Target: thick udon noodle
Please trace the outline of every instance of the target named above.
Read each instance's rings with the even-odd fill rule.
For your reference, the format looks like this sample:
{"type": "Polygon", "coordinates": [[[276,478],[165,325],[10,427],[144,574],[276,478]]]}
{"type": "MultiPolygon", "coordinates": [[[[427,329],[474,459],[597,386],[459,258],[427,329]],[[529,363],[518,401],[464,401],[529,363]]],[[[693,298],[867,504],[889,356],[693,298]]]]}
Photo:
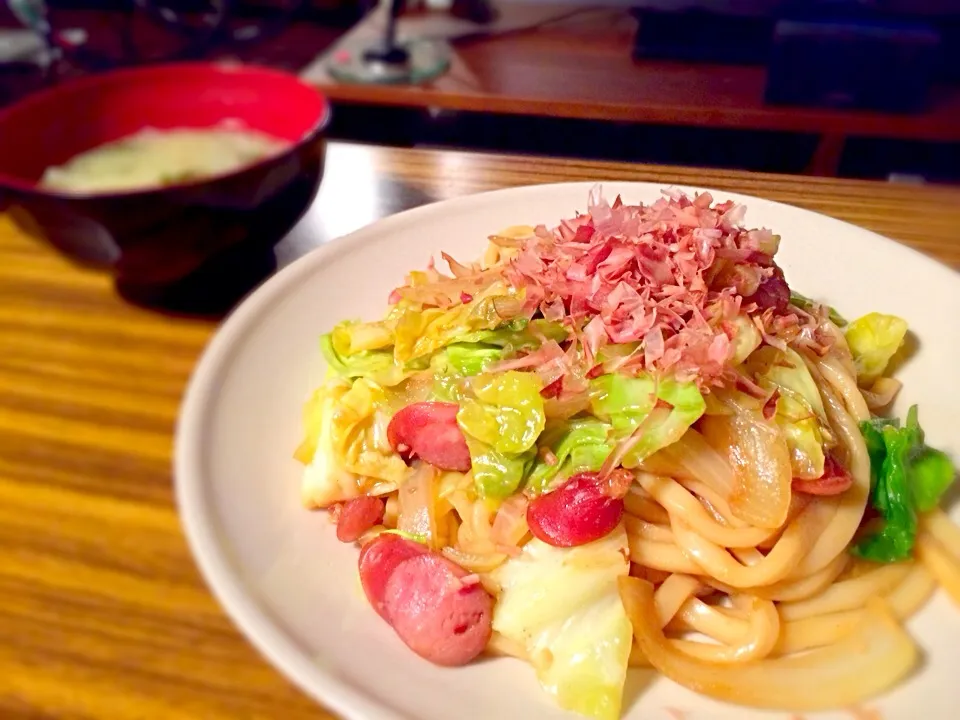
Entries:
{"type": "MultiPolygon", "coordinates": [[[[822,397],[830,430],[838,445],[832,450],[855,481],[847,492],[829,497],[794,493],[785,523],[775,528],[753,527],[736,516],[729,501],[735,482],[731,466],[693,427],[676,443],[654,455],[635,472],[636,481],[624,503],[632,576],[651,583],[644,625],[664,644],[663,657],[648,657],[637,643],[631,655],[631,666],[654,666],[680,683],[715,697],[742,703],[795,710],[824,708],[857,701],[898,681],[916,660],[916,649],[900,624],[923,605],[939,582],[960,603],[960,531],[940,509],[921,517],[916,560],[881,565],[855,558],[848,549],[863,520],[870,490],[870,460],[857,423],[871,416],[867,400],[859,389],[842,333],[833,326],[838,341],[824,358],[801,352],[822,397]],[[812,669],[825,674],[815,685],[790,674],[812,669]]],[[[495,511],[470,495],[470,474],[446,473],[438,479],[435,531],[443,553],[469,571],[476,572],[492,592],[498,591],[490,573],[517,552],[527,534],[524,497],[516,495],[495,511]]],[[[403,500],[387,488],[385,526],[403,528],[403,500]]],[[[494,632],[488,652],[524,658],[524,648],[494,632]]],[[[635,586],[623,595],[629,611],[644,591],[635,586]]],[[[366,537],[373,537],[384,528],[376,527],[366,537]]]]}

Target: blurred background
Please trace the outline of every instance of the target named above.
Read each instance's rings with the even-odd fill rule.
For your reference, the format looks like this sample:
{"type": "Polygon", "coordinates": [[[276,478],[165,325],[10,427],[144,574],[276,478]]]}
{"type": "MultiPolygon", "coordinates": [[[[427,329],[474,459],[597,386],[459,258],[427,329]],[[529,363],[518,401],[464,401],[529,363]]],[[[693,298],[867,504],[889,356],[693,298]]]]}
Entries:
{"type": "Polygon", "coordinates": [[[387,0],[379,6],[370,0],[0,0],[0,105],[8,104],[41,88],[109,68],[191,58],[241,60],[295,71],[325,92],[335,107],[329,137],[403,146],[442,147],[888,180],[898,182],[960,182],[960,2],[953,0],[661,0],[387,0]]]}

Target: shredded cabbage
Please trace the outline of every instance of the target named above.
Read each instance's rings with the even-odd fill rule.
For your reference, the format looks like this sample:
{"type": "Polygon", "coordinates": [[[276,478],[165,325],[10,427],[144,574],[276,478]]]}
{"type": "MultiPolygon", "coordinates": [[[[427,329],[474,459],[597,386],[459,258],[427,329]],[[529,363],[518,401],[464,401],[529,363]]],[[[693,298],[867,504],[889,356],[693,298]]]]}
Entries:
{"type": "Polygon", "coordinates": [[[330,334],[331,341],[338,355],[347,356],[366,351],[388,348],[393,344],[393,335],[386,323],[380,321],[364,323],[352,321],[343,321],[335,326],[330,334]]]}
{"type": "Polygon", "coordinates": [[[468,437],[467,442],[471,457],[471,467],[475,486],[479,495],[485,498],[505,499],[518,489],[536,457],[532,450],[514,454],[504,453],[485,443],[468,437]]]}
{"type": "Polygon", "coordinates": [[[908,328],[906,321],[896,316],[873,312],[851,322],[844,333],[853,356],[859,381],[866,386],[883,373],[892,358],[902,345],[908,328]]]}
{"type": "Polygon", "coordinates": [[[471,456],[474,480],[478,493],[483,497],[506,497],[519,487],[535,456],[533,448],[545,425],[544,405],[540,392],[542,384],[538,376],[532,373],[510,371],[499,374],[481,374],[470,379],[468,384],[474,396],[461,399],[457,420],[466,437],[471,456]]]}
{"type": "Polygon", "coordinates": [[[477,375],[483,372],[490,364],[503,358],[504,352],[502,348],[475,342],[459,342],[447,346],[445,353],[450,366],[459,374],[465,376],[477,375]]]}
{"type": "Polygon", "coordinates": [[[591,407],[594,415],[610,422],[615,434],[620,437],[627,437],[645,422],[642,434],[622,461],[625,468],[635,467],[658,450],[676,441],[705,412],[706,404],[702,395],[694,382],[679,382],[668,377],[657,382],[645,373],[635,377],[614,373],[597,377],[591,381],[591,407]]]}
{"type": "Polygon", "coordinates": [[[538,348],[544,339],[560,342],[566,339],[568,335],[568,331],[562,323],[538,319],[530,321],[523,317],[519,317],[494,330],[487,330],[475,332],[459,338],[460,342],[477,342],[515,350],[532,350],[538,348]]]}
{"type": "Polygon", "coordinates": [[[610,424],[595,418],[585,417],[570,420],[546,429],[541,437],[540,447],[547,449],[555,456],[555,462],[551,463],[542,458],[537,460],[527,481],[527,490],[537,494],[545,492],[555,478],[564,479],[579,472],[599,470],[612,449],[611,435],[612,429],[610,424]]]}
{"type": "Polygon", "coordinates": [[[622,434],[632,432],[640,422],[644,420],[656,404],[656,385],[653,379],[645,374],[633,377],[617,373],[612,373],[599,376],[590,381],[591,401],[591,408],[594,415],[610,422],[615,431],[622,434]]]}
{"type": "Polygon", "coordinates": [[[458,424],[466,434],[505,454],[519,454],[531,448],[544,428],[545,418],[541,394],[542,383],[535,373],[509,371],[497,374],[482,374],[471,378],[470,386],[475,397],[462,400],[457,416],[458,424]]]}
{"type": "Polygon", "coordinates": [[[356,496],[358,492],[356,476],[347,469],[343,458],[339,452],[334,436],[335,418],[339,400],[349,389],[349,383],[334,381],[326,384],[315,393],[306,407],[307,437],[298,449],[297,457],[307,463],[303,474],[301,492],[303,504],[309,507],[324,507],[356,496]]]}
{"type": "Polygon", "coordinates": [[[680,382],[666,377],[658,383],[657,399],[667,404],[669,408],[655,408],[652,412],[652,417],[640,439],[623,459],[623,466],[629,468],[636,467],[644,460],[659,450],[677,441],[705,412],[706,405],[702,395],[694,382],[680,382]]]}
{"type": "Polygon", "coordinates": [[[822,428],[828,426],[821,396],[814,380],[802,358],[793,349],[787,348],[782,350],[767,346],[752,354],[747,363],[748,367],[756,373],[756,380],[761,387],[778,390],[779,394],[777,401],[775,419],[787,440],[793,476],[802,479],[815,479],[823,476],[825,459],[822,428]]]}
{"type": "Polygon", "coordinates": [[[394,342],[394,358],[400,363],[429,355],[451,343],[461,341],[478,341],[471,334],[479,331],[494,330],[513,319],[522,307],[522,296],[501,283],[496,283],[472,300],[446,309],[436,308],[423,308],[418,304],[405,301],[399,302],[390,313],[386,322],[393,326],[394,342]]]}
{"type": "Polygon", "coordinates": [[[308,463],[304,473],[303,486],[304,501],[310,505],[324,506],[354,497],[360,493],[362,481],[372,485],[376,480],[398,485],[409,473],[409,468],[391,448],[386,436],[389,415],[383,388],[369,380],[360,377],[351,383],[338,379],[330,380],[309,400],[305,413],[306,437],[295,456],[308,463]]]}
{"type": "Polygon", "coordinates": [[[345,378],[355,378],[362,377],[370,379],[385,387],[396,386],[409,376],[409,372],[395,363],[392,352],[385,350],[363,350],[350,355],[343,355],[338,351],[334,333],[321,336],[320,342],[321,350],[327,362],[328,368],[338,375],[345,378]]]}
{"type": "Polygon", "coordinates": [[[623,690],[632,642],[632,628],[619,596],[617,581],[629,572],[627,536],[622,526],[600,540],[574,548],[556,548],[536,539],[527,542],[519,556],[510,559],[493,573],[502,590],[494,609],[493,629],[524,647],[545,691],[554,696],[561,707],[598,720],[616,720],[620,714],[623,690]]]}
{"type": "Polygon", "coordinates": [[[735,366],[744,362],[760,345],[762,341],[762,337],[758,329],[750,319],[738,314],[731,322],[735,330],[734,337],[732,341],[733,351],[730,363],[735,366]]]}

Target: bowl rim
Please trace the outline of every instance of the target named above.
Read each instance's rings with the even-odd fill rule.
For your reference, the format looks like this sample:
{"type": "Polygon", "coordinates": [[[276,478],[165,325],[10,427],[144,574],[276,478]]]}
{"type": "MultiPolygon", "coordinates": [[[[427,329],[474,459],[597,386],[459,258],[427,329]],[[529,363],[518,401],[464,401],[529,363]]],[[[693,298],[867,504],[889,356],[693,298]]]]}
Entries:
{"type": "MultiPolygon", "coordinates": [[[[450,214],[465,206],[502,196],[544,193],[556,188],[579,186],[586,193],[593,181],[572,180],[552,183],[499,188],[440,200],[389,215],[321,245],[282,268],[244,298],[216,329],[198,359],[185,390],[175,426],[173,465],[174,496],[181,525],[193,558],[208,589],[238,631],[279,673],[323,707],[352,720],[412,720],[409,716],[369,696],[353,684],[338,680],[333,674],[313,663],[285,636],[276,619],[270,616],[238,572],[226,542],[221,538],[203,477],[207,473],[203,442],[214,398],[219,394],[225,369],[229,366],[232,351],[256,325],[326,261],[347,252],[358,243],[366,242],[374,225],[379,235],[389,234],[399,227],[436,212],[439,204],[450,214]]],[[[845,227],[925,267],[927,272],[951,275],[953,281],[960,281],[960,272],[913,247],[862,226],[819,211],[742,191],[687,184],[669,184],[640,179],[609,179],[602,184],[640,186],[650,189],[672,187],[687,191],[705,191],[743,201],[758,200],[812,216],[845,227]]]]}
{"type": "Polygon", "coordinates": [[[69,192],[43,189],[40,185],[0,171],[0,192],[12,191],[40,198],[64,201],[105,200],[147,196],[163,192],[196,189],[218,181],[234,177],[284,158],[308,144],[329,126],[332,114],[329,98],[318,88],[293,73],[257,64],[232,61],[216,61],[208,62],[187,61],[157,63],[146,66],[122,68],[69,80],[54,86],[37,91],[0,110],[0,127],[11,116],[33,106],[42,104],[63,93],[74,91],[81,92],[94,88],[118,84],[125,84],[135,79],[147,80],[152,75],[164,75],[178,70],[212,72],[218,75],[228,74],[267,77],[273,80],[297,85],[316,94],[321,104],[319,116],[300,136],[279,152],[273,153],[252,164],[247,164],[232,170],[172,184],[102,192],[69,192]]]}

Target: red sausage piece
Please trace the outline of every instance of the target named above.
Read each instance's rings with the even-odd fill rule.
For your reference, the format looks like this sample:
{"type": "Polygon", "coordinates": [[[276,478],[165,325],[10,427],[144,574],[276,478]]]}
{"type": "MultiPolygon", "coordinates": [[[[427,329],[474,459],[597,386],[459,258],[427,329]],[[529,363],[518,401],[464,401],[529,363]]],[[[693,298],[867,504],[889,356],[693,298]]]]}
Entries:
{"type": "Polygon", "coordinates": [[[629,482],[624,483],[622,474],[612,474],[608,481],[601,483],[597,473],[588,472],[575,475],[554,491],[541,495],[530,503],[527,512],[527,520],[530,531],[537,538],[555,547],[574,547],[600,539],[614,530],[621,520],[624,508],[623,496],[629,487],[629,482]]]}
{"type": "Polygon", "coordinates": [[[384,500],[369,496],[363,496],[349,500],[342,505],[337,522],[337,538],[343,542],[355,542],[367,531],[376,525],[383,519],[385,508],[384,500]]]}
{"type": "Polygon", "coordinates": [[[383,533],[362,547],[359,558],[359,572],[362,586],[366,596],[371,605],[380,616],[389,621],[385,606],[386,586],[395,569],[403,562],[413,557],[428,553],[428,549],[420,543],[406,539],[393,533],[383,533]]]}
{"type": "Polygon", "coordinates": [[[395,414],[389,423],[387,432],[389,444],[407,461],[416,456],[438,468],[466,472],[471,468],[470,454],[464,437],[456,421],[459,406],[453,403],[421,402],[408,405],[395,414]]]}
{"type": "Polygon", "coordinates": [[[783,272],[778,266],[774,265],[774,271],[772,276],[762,281],[755,293],[747,298],[750,302],[755,302],[761,310],[771,308],[778,312],[785,312],[790,302],[790,289],[785,280],[783,272]]]}
{"type": "Polygon", "coordinates": [[[824,473],[820,478],[809,480],[797,478],[792,479],[792,489],[797,492],[813,495],[825,496],[841,494],[850,488],[854,481],[852,476],[831,455],[827,455],[824,464],[824,473]]]}
{"type": "Polygon", "coordinates": [[[425,659],[442,666],[459,666],[470,662],[484,650],[491,636],[493,600],[478,581],[463,583],[468,572],[440,555],[431,552],[408,559],[397,566],[387,583],[385,600],[388,618],[399,636],[412,650],[425,659]]]}

